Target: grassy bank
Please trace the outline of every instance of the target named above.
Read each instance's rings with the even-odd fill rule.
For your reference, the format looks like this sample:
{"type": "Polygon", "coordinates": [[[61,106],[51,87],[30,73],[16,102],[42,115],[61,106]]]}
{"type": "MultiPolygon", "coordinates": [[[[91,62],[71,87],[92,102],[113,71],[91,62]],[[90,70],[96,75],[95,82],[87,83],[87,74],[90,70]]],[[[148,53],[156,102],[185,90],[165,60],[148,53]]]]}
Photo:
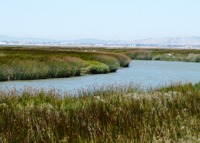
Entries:
{"type": "Polygon", "coordinates": [[[175,49],[141,49],[134,49],[136,50],[131,50],[125,51],[125,54],[131,58],[131,59],[140,60],[154,60],[171,61],[175,61],[192,62],[200,62],[200,50],[195,50],[179,49],[181,50],[175,49]]]}
{"type": "Polygon", "coordinates": [[[190,84],[184,85],[175,85],[147,91],[145,92],[131,85],[127,86],[100,88],[102,89],[93,89],[86,91],[80,91],[78,97],[68,96],[62,97],[58,95],[53,91],[46,92],[42,91],[36,91],[28,90],[17,96],[15,91],[11,91],[6,93],[4,91],[0,92],[0,142],[64,142],[150,142],[192,142],[196,143],[200,141],[200,84],[194,85],[190,84]]]}
{"type": "Polygon", "coordinates": [[[124,54],[99,51],[79,49],[80,50],[74,49],[70,49],[66,50],[54,48],[49,48],[39,47],[35,48],[27,47],[0,47],[0,81],[15,80],[27,80],[36,79],[57,78],[75,76],[86,74],[94,74],[114,72],[121,67],[128,67],[130,60],[130,58],[124,54]]]}
{"type": "Polygon", "coordinates": [[[122,53],[130,57],[131,59],[136,60],[154,60],[171,61],[176,61],[193,62],[200,62],[200,49],[172,49],[174,48],[170,49],[154,48],[152,49],[144,48],[140,47],[142,48],[124,48],[110,49],[102,48],[97,50],[101,51],[105,51],[112,52],[110,51],[117,53],[122,53]]]}
{"type": "Polygon", "coordinates": [[[114,72],[121,67],[128,67],[131,59],[136,60],[151,60],[174,61],[196,62],[200,62],[200,50],[176,49],[118,49],[94,48],[77,48],[45,47],[22,47],[17,46],[13,47],[0,47],[0,81],[17,80],[47,79],[48,78],[61,78],[65,77],[78,76],[88,74],[102,74],[112,72],[114,72]]]}

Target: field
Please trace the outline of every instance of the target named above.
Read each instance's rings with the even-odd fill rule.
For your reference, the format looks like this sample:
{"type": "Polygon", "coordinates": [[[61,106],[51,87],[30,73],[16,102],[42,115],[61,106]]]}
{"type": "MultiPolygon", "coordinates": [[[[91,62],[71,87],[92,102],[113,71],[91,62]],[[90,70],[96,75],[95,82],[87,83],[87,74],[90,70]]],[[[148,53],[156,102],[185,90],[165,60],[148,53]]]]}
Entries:
{"type": "Polygon", "coordinates": [[[155,142],[179,142],[196,143],[200,142],[200,83],[195,85],[189,83],[184,85],[174,85],[153,90],[143,91],[132,85],[103,87],[98,89],[94,88],[86,91],[80,91],[78,96],[68,95],[62,96],[57,94],[54,90],[46,92],[42,91],[25,90],[24,92],[19,95],[15,90],[7,92],[3,91],[0,92],[0,142],[6,143],[27,142],[50,142],[54,143],[77,142],[134,142],[138,143],[155,142]]]}

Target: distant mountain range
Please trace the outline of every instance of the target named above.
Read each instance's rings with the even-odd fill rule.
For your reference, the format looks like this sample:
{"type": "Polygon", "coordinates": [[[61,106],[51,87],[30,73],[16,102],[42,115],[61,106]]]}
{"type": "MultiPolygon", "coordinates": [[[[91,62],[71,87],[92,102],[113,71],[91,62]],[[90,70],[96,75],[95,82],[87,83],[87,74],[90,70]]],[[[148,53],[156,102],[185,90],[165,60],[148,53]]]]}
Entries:
{"type": "Polygon", "coordinates": [[[109,46],[193,46],[200,47],[200,37],[169,37],[154,39],[156,38],[143,39],[130,41],[114,40],[104,40],[91,38],[89,39],[69,40],[56,40],[50,39],[34,38],[30,38],[24,37],[20,38],[18,37],[0,36],[0,44],[16,44],[23,45],[28,44],[35,45],[33,44],[60,45],[90,45],[109,46]]]}
{"type": "Polygon", "coordinates": [[[164,38],[154,39],[153,38],[138,40],[133,41],[133,43],[137,44],[146,45],[153,45],[168,46],[172,45],[173,47],[173,45],[176,46],[200,46],[200,37],[168,37],[164,38]]]}

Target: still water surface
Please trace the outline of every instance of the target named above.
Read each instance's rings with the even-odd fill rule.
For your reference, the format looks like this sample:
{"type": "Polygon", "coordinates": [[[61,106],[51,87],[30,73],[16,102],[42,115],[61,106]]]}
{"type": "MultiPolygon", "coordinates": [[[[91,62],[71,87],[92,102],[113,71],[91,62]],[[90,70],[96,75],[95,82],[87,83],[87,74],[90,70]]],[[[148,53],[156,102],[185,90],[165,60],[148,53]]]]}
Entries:
{"type": "Polygon", "coordinates": [[[200,64],[198,63],[175,62],[157,61],[143,61],[137,60],[139,61],[132,61],[129,68],[123,68],[114,73],[94,75],[90,75],[77,77],[68,78],[52,79],[40,80],[22,81],[18,81],[0,82],[0,89],[10,89],[15,88],[19,90],[30,87],[38,89],[50,89],[54,88],[59,90],[63,92],[73,92],[79,89],[85,89],[93,87],[98,87],[110,85],[120,84],[124,84],[133,83],[138,85],[142,88],[157,87],[163,85],[180,82],[191,82],[193,83],[200,82],[200,64]]]}

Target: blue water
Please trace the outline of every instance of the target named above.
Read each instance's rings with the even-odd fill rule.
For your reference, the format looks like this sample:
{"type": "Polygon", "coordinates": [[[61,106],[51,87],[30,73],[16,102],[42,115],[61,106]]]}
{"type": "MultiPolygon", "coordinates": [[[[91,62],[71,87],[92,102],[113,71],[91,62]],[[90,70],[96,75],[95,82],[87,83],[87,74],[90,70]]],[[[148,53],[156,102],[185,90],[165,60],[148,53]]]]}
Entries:
{"type": "Polygon", "coordinates": [[[142,88],[157,87],[163,85],[175,83],[180,82],[184,83],[187,82],[191,82],[193,83],[200,82],[200,64],[198,63],[177,62],[159,61],[143,61],[137,60],[131,62],[129,68],[122,68],[118,70],[118,71],[114,73],[94,75],[89,75],[77,77],[53,79],[39,80],[18,81],[0,82],[0,86],[1,90],[8,89],[12,89],[14,88],[18,90],[22,90],[29,87],[37,89],[44,89],[48,90],[54,88],[57,90],[64,92],[73,92],[79,89],[85,89],[93,87],[98,87],[110,85],[125,84],[133,83],[140,86],[142,88]]]}

